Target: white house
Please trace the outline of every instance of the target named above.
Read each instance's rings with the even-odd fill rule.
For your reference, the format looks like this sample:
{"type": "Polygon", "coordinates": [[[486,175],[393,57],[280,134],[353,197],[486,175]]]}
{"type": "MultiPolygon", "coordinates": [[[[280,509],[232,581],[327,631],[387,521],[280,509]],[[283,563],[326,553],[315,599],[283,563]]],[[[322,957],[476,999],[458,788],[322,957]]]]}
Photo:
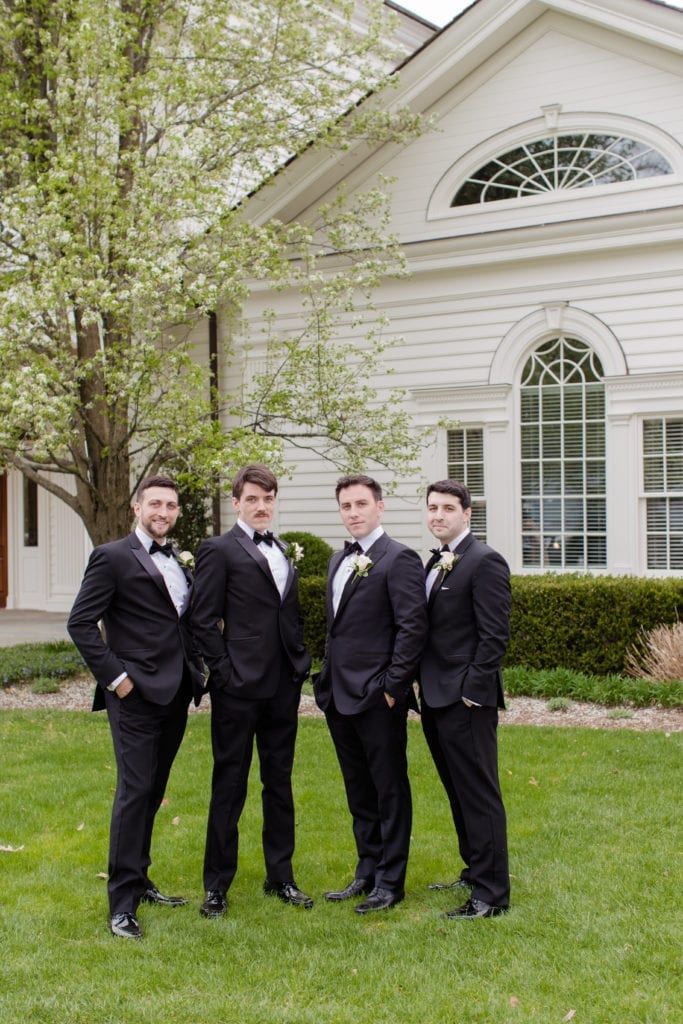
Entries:
{"type": "MultiPolygon", "coordinates": [[[[251,202],[250,214],[262,220],[307,217],[343,178],[348,189],[363,190],[382,174],[393,180],[392,228],[402,242],[411,272],[409,280],[387,281],[375,301],[405,343],[390,354],[395,384],[406,388],[415,421],[433,427],[434,445],[424,452],[424,478],[464,477],[476,498],[475,529],[506,555],[514,572],[583,571],[652,575],[683,574],[683,12],[646,0],[478,0],[412,56],[401,69],[399,91],[383,100],[435,115],[435,130],[402,148],[388,145],[340,160],[308,152],[251,202]],[[458,420],[457,430],[439,429],[438,422],[458,420]]],[[[337,545],[341,532],[333,496],[335,474],[316,459],[297,455],[297,471],[281,500],[280,529],[309,528],[337,545]]],[[[401,481],[384,519],[392,534],[424,552],[430,545],[424,521],[424,495],[416,496],[417,481],[401,481]]],[[[279,326],[298,323],[297,297],[256,292],[245,309],[256,339],[263,306],[273,306],[279,326]]]]}
{"type": "MultiPolygon", "coordinates": [[[[373,300],[406,342],[390,352],[394,386],[403,386],[415,421],[433,432],[433,444],[425,450],[421,475],[430,480],[451,476],[466,480],[475,498],[475,530],[506,555],[514,572],[577,571],[683,576],[683,12],[648,0],[479,0],[438,33],[416,20],[415,51],[401,67],[399,88],[370,99],[434,114],[434,129],[408,145],[350,151],[340,159],[308,150],[251,200],[248,213],[259,221],[310,216],[342,180],[350,191],[367,189],[382,175],[392,179],[392,229],[400,238],[411,273],[407,279],[386,281],[373,300]],[[437,425],[445,420],[458,421],[451,430],[437,425]]],[[[66,508],[10,475],[0,485],[0,597],[11,607],[66,609],[78,587],[88,546],[78,523],[66,508]]],[[[336,473],[314,456],[297,453],[294,477],[282,486],[278,529],[309,529],[337,545],[342,534],[333,496],[336,473]]],[[[398,481],[383,521],[391,533],[424,553],[430,545],[419,479],[398,481]]],[[[297,296],[257,287],[244,310],[253,345],[268,306],[276,310],[278,326],[295,330],[300,318],[297,296]]],[[[244,362],[261,359],[258,345],[244,351],[244,362]]]]}

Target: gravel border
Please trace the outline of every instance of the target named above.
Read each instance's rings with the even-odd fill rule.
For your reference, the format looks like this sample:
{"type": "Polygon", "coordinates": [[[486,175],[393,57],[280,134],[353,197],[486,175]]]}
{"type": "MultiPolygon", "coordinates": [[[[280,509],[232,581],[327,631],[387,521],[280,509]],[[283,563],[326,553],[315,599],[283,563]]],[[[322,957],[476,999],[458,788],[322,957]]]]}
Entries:
{"type": "MultiPolygon", "coordinates": [[[[676,733],[683,731],[683,708],[672,709],[655,707],[613,709],[596,704],[571,702],[566,710],[550,711],[545,700],[521,697],[506,697],[507,709],[500,716],[501,725],[533,725],[619,729],[676,733]],[[624,714],[631,717],[617,717],[624,714]]],[[[26,709],[31,710],[90,710],[94,683],[88,679],[77,679],[64,682],[56,694],[34,694],[28,685],[0,688],[0,710],[26,709]]],[[[323,717],[311,695],[301,694],[300,717],[323,717]]],[[[205,698],[198,709],[191,707],[193,713],[207,713],[210,709],[210,702],[205,698]]]]}

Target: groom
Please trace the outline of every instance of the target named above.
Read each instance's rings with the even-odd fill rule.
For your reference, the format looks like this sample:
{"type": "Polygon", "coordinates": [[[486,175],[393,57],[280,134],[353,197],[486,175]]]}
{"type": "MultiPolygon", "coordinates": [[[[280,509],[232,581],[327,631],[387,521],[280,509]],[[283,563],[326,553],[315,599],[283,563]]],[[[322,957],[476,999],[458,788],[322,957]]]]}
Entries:
{"type": "Polygon", "coordinates": [[[337,902],[367,895],[354,911],[362,914],[389,908],[403,900],[412,818],[411,792],[407,772],[407,711],[413,697],[412,685],[427,629],[423,568],[417,553],[387,536],[380,524],[384,508],[381,485],[369,476],[359,474],[340,478],[335,491],[343,523],[353,539],[330,559],[327,589],[327,635],[325,659],[314,688],[317,703],[325,713],[343,776],[357,850],[355,877],[343,888],[325,893],[326,900],[337,902]]]}

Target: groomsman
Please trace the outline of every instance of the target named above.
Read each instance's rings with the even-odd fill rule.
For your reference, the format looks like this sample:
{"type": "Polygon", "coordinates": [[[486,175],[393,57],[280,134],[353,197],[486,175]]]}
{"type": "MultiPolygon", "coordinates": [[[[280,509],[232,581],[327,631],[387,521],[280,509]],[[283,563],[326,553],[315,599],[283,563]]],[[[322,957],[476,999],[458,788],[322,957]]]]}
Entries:
{"type": "Polygon", "coordinates": [[[504,708],[501,666],[509,638],[511,597],[509,567],[498,552],[476,539],[470,531],[471,499],[465,484],[445,479],[429,486],[427,496],[427,523],[439,545],[427,565],[426,586],[428,598],[429,635],[420,663],[421,718],[425,737],[448,797],[464,868],[455,883],[436,883],[429,888],[471,890],[470,899],[444,916],[456,919],[494,917],[508,910],[510,893],[505,814],[498,778],[497,739],[498,708],[504,708]]]}
{"type": "Polygon", "coordinates": [[[205,899],[199,911],[206,918],[217,918],[227,912],[227,893],[237,869],[239,819],[245,802],[254,741],[258,751],[262,784],[263,848],[266,871],[264,891],[294,905],[310,908],[314,900],[298,889],[293,876],[292,859],[295,841],[295,818],[291,783],[301,686],[310,670],[310,657],[304,648],[296,572],[282,545],[269,530],[276,506],[278,483],[270,468],[256,464],[241,468],[232,482],[232,504],[238,515],[237,523],[226,534],[203,541],[198,549],[192,612],[193,629],[210,671],[211,728],[214,765],[204,864],[205,899]]]}
{"type": "Polygon", "coordinates": [[[412,820],[412,807],[406,755],[408,705],[414,698],[412,687],[427,627],[423,569],[417,553],[385,535],[381,522],[384,506],[380,484],[370,477],[361,474],[342,477],[335,487],[341,518],[353,540],[330,559],[327,590],[327,639],[324,663],[315,684],[315,697],[327,720],[343,776],[357,850],[355,877],[343,888],[325,893],[325,898],[333,902],[367,896],[354,910],[362,914],[391,907],[403,900],[412,820]]]}
{"type": "Polygon", "coordinates": [[[202,660],[193,648],[188,611],[192,582],[191,574],[167,539],[181,513],[176,482],[165,476],[152,476],[139,483],[134,510],[138,523],[129,537],[94,548],[67,623],[70,635],[97,681],[93,710],[107,709],[117,766],[117,783],[111,819],[108,882],[111,932],[118,937],[140,939],[143,935],[136,915],[139,901],[173,907],[187,902],[184,898],[163,895],[149,878],[151,840],[155,815],[162,802],[171,767],[184,734],[190,698],[199,704],[204,682],[202,660]],[[102,619],[104,637],[98,626],[102,619]]]}

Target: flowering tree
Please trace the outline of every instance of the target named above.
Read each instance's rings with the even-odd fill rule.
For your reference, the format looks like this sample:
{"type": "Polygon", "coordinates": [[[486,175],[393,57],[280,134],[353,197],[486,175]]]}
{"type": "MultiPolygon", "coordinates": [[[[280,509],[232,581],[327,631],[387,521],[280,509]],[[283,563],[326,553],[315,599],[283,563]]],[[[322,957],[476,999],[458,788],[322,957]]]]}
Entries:
{"type": "Polygon", "coordinates": [[[381,189],[348,202],[343,193],[316,214],[315,224],[249,223],[242,201],[286,160],[311,143],[342,148],[358,137],[403,139],[418,129],[409,113],[388,116],[361,104],[350,117],[339,115],[383,82],[382,3],[370,0],[363,33],[352,26],[353,3],[346,0],[0,0],[0,466],[11,466],[62,499],[80,516],[95,544],[128,530],[130,498],[142,475],[169,466],[195,487],[208,486],[246,460],[263,459],[277,466],[284,440],[314,448],[345,469],[370,459],[400,468],[416,456],[418,442],[401,410],[373,409],[374,392],[368,382],[382,351],[375,323],[357,348],[341,350],[333,343],[335,324],[387,273],[402,272],[398,251],[386,234],[387,211],[381,189]],[[293,283],[303,294],[308,320],[297,338],[270,337],[266,367],[239,396],[212,393],[208,368],[195,360],[189,334],[199,319],[220,307],[238,310],[253,279],[268,279],[275,287],[293,283]],[[325,254],[344,250],[333,271],[325,270],[325,254]],[[344,386],[346,374],[353,374],[354,388],[344,386]]]}

